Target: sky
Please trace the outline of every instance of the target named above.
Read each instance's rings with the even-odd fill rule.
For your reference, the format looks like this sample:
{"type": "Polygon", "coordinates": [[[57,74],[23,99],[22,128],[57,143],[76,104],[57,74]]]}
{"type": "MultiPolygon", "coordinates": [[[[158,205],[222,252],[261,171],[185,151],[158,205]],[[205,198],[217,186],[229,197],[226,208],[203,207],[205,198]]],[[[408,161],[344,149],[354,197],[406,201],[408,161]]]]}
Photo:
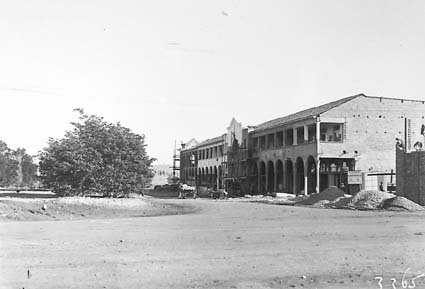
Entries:
{"type": "Polygon", "coordinates": [[[102,116],[109,122],[119,122],[136,133],[145,135],[148,155],[157,158],[157,163],[172,163],[174,143],[192,139],[203,140],[224,134],[233,116],[244,125],[254,125],[301,110],[355,94],[425,100],[425,1],[360,0],[291,0],[226,0],[157,0],[153,1],[65,0],[5,0],[0,2],[0,138],[12,149],[22,147],[34,155],[47,146],[48,137],[61,138],[77,118],[74,108],[83,108],[87,114],[102,116]]]}

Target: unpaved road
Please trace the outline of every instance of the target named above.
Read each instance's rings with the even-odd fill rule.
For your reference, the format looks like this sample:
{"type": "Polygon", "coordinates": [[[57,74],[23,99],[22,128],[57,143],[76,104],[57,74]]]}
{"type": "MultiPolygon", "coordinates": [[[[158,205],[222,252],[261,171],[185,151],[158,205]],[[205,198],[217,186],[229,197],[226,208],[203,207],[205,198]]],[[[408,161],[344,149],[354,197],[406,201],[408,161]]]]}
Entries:
{"type": "MultiPolygon", "coordinates": [[[[0,222],[0,288],[7,288],[169,288],[379,288],[377,277],[383,277],[382,288],[392,288],[390,278],[396,278],[395,288],[402,288],[401,281],[403,272],[409,268],[406,277],[407,281],[425,270],[425,217],[424,213],[376,212],[305,208],[242,202],[199,200],[166,200],[178,204],[187,204],[202,209],[192,214],[149,217],[105,219],[87,219],[67,221],[0,222]]],[[[415,279],[415,288],[425,288],[425,278],[415,279]]]]}

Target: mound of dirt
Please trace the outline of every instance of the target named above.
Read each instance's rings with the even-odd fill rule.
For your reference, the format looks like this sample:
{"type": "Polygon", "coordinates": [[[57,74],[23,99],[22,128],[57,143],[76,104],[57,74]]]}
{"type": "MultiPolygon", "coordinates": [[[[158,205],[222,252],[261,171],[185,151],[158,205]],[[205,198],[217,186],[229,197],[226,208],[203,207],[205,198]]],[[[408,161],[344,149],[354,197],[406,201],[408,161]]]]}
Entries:
{"type": "Polygon", "coordinates": [[[47,198],[40,198],[0,197],[0,221],[23,220],[27,221],[44,220],[60,220],[90,218],[110,218],[133,217],[139,217],[178,214],[193,212],[195,208],[189,205],[178,205],[146,197],[138,196],[134,196],[131,198],[122,199],[102,198],[76,197],[66,197],[46,199],[47,198]]]}
{"type": "Polygon", "coordinates": [[[323,204],[327,202],[320,202],[322,201],[326,201],[330,202],[334,200],[344,196],[345,192],[341,190],[335,186],[331,186],[319,193],[313,194],[311,195],[307,198],[297,203],[297,204],[306,205],[314,205],[319,202],[323,204]]]}
{"type": "Polygon", "coordinates": [[[335,199],[335,200],[330,202],[327,206],[332,208],[341,209],[346,209],[350,208],[348,204],[352,199],[352,197],[348,195],[335,199]]]}
{"type": "Polygon", "coordinates": [[[382,208],[382,205],[385,200],[390,199],[395,197],[395,195],[390,193],[379,191],[372,191],[362,190],[352,197],[350,201],[348,203],[348,207],[359,209],[378,209],[382,208]]]}
{"type": "Polygon", "coordinates": [[[382,205],[383,208],[387,210],[396,211],[421,211],[425,210],[424,207],[423,207],[416,203],[403,197],[397,196],[397,197],[385,200],[382,205]]]}
{"type": "Polygon", "coordinates": [[[329,200],[321,200],[317,202],[312,205],[313,207],[322,208],[327,207],[330,202],[329,200]]]}

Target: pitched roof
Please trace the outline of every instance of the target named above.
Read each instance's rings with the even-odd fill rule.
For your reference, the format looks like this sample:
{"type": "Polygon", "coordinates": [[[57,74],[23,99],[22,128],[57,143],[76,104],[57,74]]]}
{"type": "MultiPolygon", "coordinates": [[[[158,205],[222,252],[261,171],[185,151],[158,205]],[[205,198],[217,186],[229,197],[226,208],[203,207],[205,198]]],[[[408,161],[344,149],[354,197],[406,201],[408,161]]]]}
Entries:
{"type": "Polygon", "coordinates": [[[194,138],[192,138],[192,139],[185,143],[184,142],[184,146],[185,148],[183,149],[190,149],[198,145],[200,143],[194,138]]]}
{"type": "Polygon", "coordinates": [[[198,144],[196,147],[206,146],[207,145],[219,142],[219,141],[223,141],[224,139],[223,135],[221,135],[216,137],[215,137],[211,139],[208,139],[198,144]]]}
{"type": "Polygon", "coordinates": [[[287,123],[293,122],[298,120],[307,118],[319,115],[329,110],[360,96],[365,96],[362,94],[352,96],[348,97],[335,101],[315,107],[304,110],[282,117],[265,122],[257,126],[254,130],[255,131],[263,130],[272,127],[287,123]]]}

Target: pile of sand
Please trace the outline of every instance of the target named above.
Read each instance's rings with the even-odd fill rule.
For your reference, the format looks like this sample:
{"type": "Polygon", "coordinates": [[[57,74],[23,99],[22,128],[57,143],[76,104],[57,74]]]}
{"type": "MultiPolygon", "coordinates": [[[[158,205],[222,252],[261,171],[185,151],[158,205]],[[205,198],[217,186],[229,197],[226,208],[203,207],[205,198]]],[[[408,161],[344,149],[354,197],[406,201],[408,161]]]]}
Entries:
{"type": "Polygon", "coordinates": [[[321,206],[326,204],[339,198],[344,197],[345,192],[341,190],[335,186],[331,186],[319,193],[316,193],[311,195],[307,198],[297,203],[297,204],[306,205],[312,205],[321,206]]]}
{"type": "Polygon", "coordinates": [[[71,197],[51,198],[21,198],[21,195],[16,194],[15,197],[0,197],[0,221],[13,220],[24,220],[28,221],[39,220],[62,220],[88,218],[110,218],[133,217],[139,217],[178,214],[188,213],[194,211],[194,206],[178,205],[155,200],[149,197],[135,196],[128,198],[117,199],[109,198],[71,197]]]}
{"type": "Polygon", "coordinates": [[[339,209],[349,209],[349,203],[352,199],[352,196],[348,195],[345,195],[345,196],[338,198],[333,201],[329,202],[327,205],[327,207],[339,209]]]}
{"type": "Polygon", "coordinates": [[[374,209],[378,209],[382,208],[382,204],[385,200],[390,199],[395,197],[395,195],[390,193],[380,191],[362,190],[352,197],[350,201],[348,203],[348,207],[354,208],[357,209],[369,209],[373,210],[374,209]]]}
{"type": "Polygon", "coordinates": [[[77,205],[81,205],[96,206],[114,208],[138,209],[144,206],[148,205],[145,198],[138,196],[134,196],[131,198],[101,198],[79,197],[73,197],[59,198],[55,200],[59,203],[77,205]]]}
{"type": "Polygon", "coordinates": [[[321,200],[317,202],[312,205],[314,207],[322,208],[327,207],[330,202],[329,200],[321,200]]]}
{"type": "Polygon", "coordinates": [[[382,205],[383,208],[387,210],[396,211],[421,211],[425,210],[424,207],[423,207],[418,204],[403,197],[397,196],[397,197],[385,200],[382,205]]]}

